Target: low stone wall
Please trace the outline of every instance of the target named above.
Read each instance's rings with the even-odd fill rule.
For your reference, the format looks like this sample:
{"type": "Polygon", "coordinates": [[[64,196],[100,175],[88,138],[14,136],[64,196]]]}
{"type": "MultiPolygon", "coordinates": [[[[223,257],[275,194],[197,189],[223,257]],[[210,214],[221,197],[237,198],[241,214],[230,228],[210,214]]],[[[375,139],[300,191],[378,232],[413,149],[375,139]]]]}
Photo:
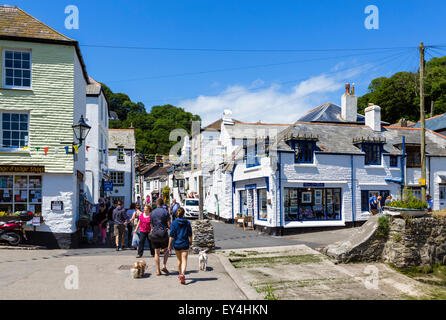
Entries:
{"type": "Polygon", "coordinates": [[[395,218],[391,220],[387,241],[383,249],[382,258],[384,262],[392,264],[400,268],[412,266],[440,264],[446,265],[446,218],[421,217],[423,218],[417,218],[407,219],[395,218]]]}
{"type": "Polygon", "coordinates": [[[353,262],[373,262],[377,261],[391,264],[399,268],[405,268],[413,266],[440,264],[446,265],[446,218],[436,218],[432,217],[412,218],[389,217],[389,225],[386,235],[378,231],[378,217],[371,217],[367,223],[353,233],[349,239],[330,245],[320,250],[335,259],[336,261],[344,263],[353,262]]]}
{"type": "Polygon", "coordinates": [[[196,220],[192,222],[192,248],[195,249],[201,249],[201,250],[206,248],[210,250],[215,250],[214,228],[210,221],[211,220],[196,220]]]}

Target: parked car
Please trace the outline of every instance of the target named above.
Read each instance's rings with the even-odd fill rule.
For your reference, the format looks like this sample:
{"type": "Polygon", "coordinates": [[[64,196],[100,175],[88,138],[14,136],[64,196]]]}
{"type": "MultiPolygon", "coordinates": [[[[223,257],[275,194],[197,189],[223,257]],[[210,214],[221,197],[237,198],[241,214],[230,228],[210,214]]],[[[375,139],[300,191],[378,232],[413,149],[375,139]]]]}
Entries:
{"type": "Polygon", "coordinates": [[[198,218],[199,216],[199,199],[193,198],[186,198],[184,202],[185,216],[185,218],[198,218]]]}

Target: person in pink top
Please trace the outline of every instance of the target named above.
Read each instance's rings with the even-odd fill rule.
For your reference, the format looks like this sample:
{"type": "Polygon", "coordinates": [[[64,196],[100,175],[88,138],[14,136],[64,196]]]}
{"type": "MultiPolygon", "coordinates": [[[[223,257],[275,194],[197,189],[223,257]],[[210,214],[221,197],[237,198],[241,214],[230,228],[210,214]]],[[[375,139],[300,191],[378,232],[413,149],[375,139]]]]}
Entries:
{"type": "Polygon", "coordinates": [[[145,243],[147,238],[152,257],[153,255],[154,257],[154,250],[149,238],[149,234],[151,230],[150,220],[150,216],[152,209],[152,207],[148,204],[147,203],[144,207],[144,211],[141,215],[140,213],[138,223],[134,231],[135,234],[139,228],[140,239],[138,247],[138,253],[136,257],[136,258],[140,258],[143,256],[145,243]]]}

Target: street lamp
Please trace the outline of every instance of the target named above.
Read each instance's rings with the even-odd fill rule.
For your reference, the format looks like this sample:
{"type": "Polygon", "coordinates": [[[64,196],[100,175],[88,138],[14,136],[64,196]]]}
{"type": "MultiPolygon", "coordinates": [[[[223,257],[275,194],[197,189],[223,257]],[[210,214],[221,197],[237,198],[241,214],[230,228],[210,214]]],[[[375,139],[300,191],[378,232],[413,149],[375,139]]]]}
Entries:
{"type": "Polygon", "coordinates": [[[79,140],[79,141],[82,146],[82,143],[86,138],[91,128],[88,124],[86,124],[84,120],[83,115],[81,115],[81,117],[78,123],[78,124],[72,126],[76,139],[79,140]]]}

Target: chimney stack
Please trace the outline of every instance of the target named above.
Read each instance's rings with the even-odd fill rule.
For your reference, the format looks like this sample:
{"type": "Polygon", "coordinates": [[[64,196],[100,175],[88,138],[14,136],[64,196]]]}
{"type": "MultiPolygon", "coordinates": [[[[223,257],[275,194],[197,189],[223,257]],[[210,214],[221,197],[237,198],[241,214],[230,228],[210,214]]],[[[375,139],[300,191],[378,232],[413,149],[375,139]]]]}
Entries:
{"type": "Polygon", "coordinates": [[[235,124],[233,119],[232,118],[232,110],[228,109],[226,109],[225,111],[224,109],[223,118],[222,116],[223,124],[226,125],[233,125],[235,124]]]}
{"type": "Polygon", "coordinates": [[[374,103],[369,103],[369,107],[365,109],[365,119],[366,125],[370,127],[372,130],[381,132],[381,109],[379,106],[372,104],[374,103]]]}
{"type": "Polygon", "coordinates": [[[346,90],[341,99],[342,103],[341,104],[341,116],[344,121],[351,122],[357,122],[357,103],[358,99],[356,95],[355,96],[354,84],[346,83],[345,88],[346,90]]]}

